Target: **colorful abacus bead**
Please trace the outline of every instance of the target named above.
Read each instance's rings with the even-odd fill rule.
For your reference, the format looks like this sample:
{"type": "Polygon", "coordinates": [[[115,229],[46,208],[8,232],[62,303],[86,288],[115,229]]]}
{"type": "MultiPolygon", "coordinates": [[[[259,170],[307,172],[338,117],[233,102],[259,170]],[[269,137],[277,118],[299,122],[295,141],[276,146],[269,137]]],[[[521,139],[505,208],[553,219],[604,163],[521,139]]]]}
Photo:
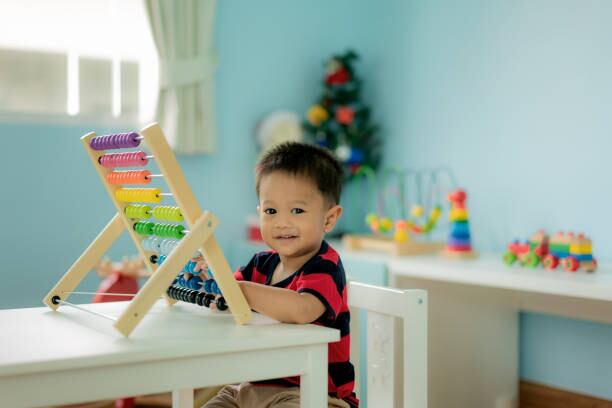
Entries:
{"type": "Polygon", "coordinates": [[[197,265],[198,266],[197,262],[191,261],[190,261],[184,266],[183,271],[194,275],[198,275],[201,273],[201,269],[196,270],[197,265]]]}
{"type": "Polygon", "coordinates": [[[120,188],[115,191],[115,196],[118,201],[125,202],[160,202],[162,197],[161,194],[161,190],[157,188],[140,189],[136,188],[134,189],[120,188]]]}
{"type": "Polygon", "coordinates": [[[220,297],[215,300],[215,295],[188,288],[177,286],[179,285],[173,285],[168,288],[166,292],[169,297],[176,300],[196,304],[201,306],[210,307],[211,303],[216,303],[218,309],[222,311],[228,308],[227,304],[224,298],[220,297]]]}
{"type": "Polygon", "coordinates": [[[159,247],[158,252],[163,255],[167,255],[178,245],[179,241],[174,239],[164,239],[159,243],[159,247]]]}
{"type": "Polygon", "coordinates": [[[127,217],[133,219],[146,219],[151,217],[151,207],[147,205],[127,205],[124,210],[127,217]]]}
{"type": "MultiPolygon", "coordinates": [[[[179,241],[175,239],[168,239],[170,238],[163,239],[159,237],[152,236],[144,239],[141,242],[144,248],[149,251],[158,253],[161,255],[169,255],[172,250],[178,245],[179,241]]],[[[201,255],[197,250],[193,255],[193,257],[197,257],[201,255]]]]}
{"type": "Polygon", "coordinates": [[[228,307],[226,302],[224,298],[222,297],[220,297],[216,299],[217,310],[223,311],[227,309],[228,307]]]}
{"type": "Polygon", "coordinates": [[[166,257],[167,256],[161,255],[152,255],[150,259],[150,260],[152,263],[160,265],[165,261],[166,257]]]}
{"type": "Polygon", "coordinates": [[[127,167],[144,166],[148,164],[148,160],[147,155],[144,151],[137,151],[135,152],[116,153],[106,154],[100,157],[99,157],[98,161],[102,166],[106,168],[127,167]]]}
{"type": "Polygon", "coordinates": [[[180,211],[180,207],[168,206],[158,206],[153,208],[153,216],[158,219],[166,221],[182,222],[184,219],[180,211]]]}
{"type": "Polygon", "coordinates": [[[134,223],[133,228],[138,234],[143,235],[157,235],[159,234],[154,234],[155,223],[143,221],[139,221],[139,222],[134,223]]]}
{"type": "Polygon", "coordinates": [[[141,246],[147,251],[153,252],[160,253],[160,245],[163,240],[161,238],[153,236],[151,236],[144,238],[141,242],[141,246]]]}
{"type": "Polygon", "coordinates": [[[215,302],[215,295],[210,293],[203,292],[201,293],[205,293],[203,300],[203,306],[208,307],[210,307],[210,304],[215,302]]]}
{"type": "Polygon", "coordinates": [[[198,297],[199,291],[182,287],[175,285],[173,285],[168,288],[167,293],[168,296],[173,299],[182,301],[190,303],[194,303],[197,304],[198,297]]]}
{"type": "Polygon", "coordinates": [[[144,184],[148,184],[151,182],[150,171],[146,170],[129,170],[127,171],[114,171],[107,174],[106,178],[109,184],[114,185],[144,184]]]}
{"type": "Polygon", "coordinates": [[[151,234],[162,237],[179,239],[183,237],[183,230],[186,228],[182,225],[172,224],[167,224],[155,223],[152,228],[152,232],[151,234]]]}
{"type": "Polygon", "coordinates": [[[202,286],[202,280],[200,277],[194,276],[189,279],[185,279],[185,277],[181,276],[179,276],[176,281],[180,286],[196,290],[199,290],[202,286]]]}
{"type": "Polygon", "coordinates": [[[90,140],[90,147],[94,150],[104,150],[137,147],[140,143],[140,136],[135,132],[131,132],[127,133],[123,133],[106,135],[95,137],[90,140]]]}
{"type": "Polygon", "coordinates": [[[221,296],[221,292],[215,280],[213,279],[207,279],[204,283],[203,288],[205,292],[216,294],[221,296]]]}
{"type": "MultiPolygon", "coordinates": [[[[201,273],[201,269],[195,270],[197,263],[192,261],[190,261],[182,268],[181,273],[188,273],[194,275],[198,275],[201,273]]],[[[168,256],[162,255],[153,255],[150,259],[152,263],[156,263],[159,265],[163,264],[163,263],[167,257],[168,256]]]]}

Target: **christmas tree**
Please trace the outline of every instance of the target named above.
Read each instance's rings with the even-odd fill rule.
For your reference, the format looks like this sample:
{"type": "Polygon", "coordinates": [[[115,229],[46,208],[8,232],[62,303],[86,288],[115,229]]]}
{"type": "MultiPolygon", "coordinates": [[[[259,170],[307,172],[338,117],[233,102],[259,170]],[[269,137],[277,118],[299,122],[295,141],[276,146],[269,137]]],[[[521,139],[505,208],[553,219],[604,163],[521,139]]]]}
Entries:
{"type": "Polygon", "coordinates": [[[323,82],[324,89],[317,103],[308,110],[304,124],[305,130],[314,143],[330,149],[343,164],[349,179],[358,171],[361,166],[367,166],[374,170],[378,167],[380,160],[380,142],[375,135],[379,127],[370,123],[370,109],[363,104],[360,100],[362,81],[357,75],[353,66],[358,57],[356,53],[349,50],[345,54],[332,56],[327,63],[326,73],[323,82]]]}

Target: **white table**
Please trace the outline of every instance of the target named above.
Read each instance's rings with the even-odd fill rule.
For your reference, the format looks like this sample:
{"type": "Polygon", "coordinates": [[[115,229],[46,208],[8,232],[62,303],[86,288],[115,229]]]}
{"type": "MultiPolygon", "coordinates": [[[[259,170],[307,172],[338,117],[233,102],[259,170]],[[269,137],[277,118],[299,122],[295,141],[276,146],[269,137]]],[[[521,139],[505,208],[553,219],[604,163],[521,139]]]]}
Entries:
{"type": "Polygon", "coordinates": [[[612,266],[602,264],[593,275],[582,271],[570,273],[562,269],[550,270],[504,266],[500,255],[481,255],[478,259],[470,261],[451,260],[435,256],[393,257],[387,260],[390,285],[398,287],[424,289],[428,291],[429,305],[429,400],[431,408],[456,407],[508,408],[518,406],[519,311],[524,310],[546,313],[612,324],[612,266]]]}
{"type": "MultiPolygon", "coordinates": [[[[205,308],[180,302],[170,308],[161,301],[155,305],[129,338],[125,338],[113,329],[110,321],[65,306],[55,312],[43,307],[39,308],[0,310],[0,405],[12,408],[74,403],[127,396],[174,391],[174,407],[185,407],[190,403],[184,390],[200,387],[297,375],[301,375],[301,407],[327,407],[327,343],[339,341],[339,331],[313,325],[271,324],[257,314],[253,325],[237,326],[229,313],[213,312],[205,308]]],[[[116,317],[126,306],[124,302],[89,305],[85,307],[116,317]]]]}

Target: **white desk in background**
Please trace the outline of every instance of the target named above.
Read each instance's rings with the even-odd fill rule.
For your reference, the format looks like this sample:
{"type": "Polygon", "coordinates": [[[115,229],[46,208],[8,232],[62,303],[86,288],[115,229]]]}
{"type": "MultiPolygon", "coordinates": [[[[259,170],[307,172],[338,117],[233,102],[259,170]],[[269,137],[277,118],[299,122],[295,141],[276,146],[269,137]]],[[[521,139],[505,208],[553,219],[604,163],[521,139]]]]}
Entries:
{"type": "Polygon", "coordinates": [[[390,257],[387,262],[389,285],[404,288],[410,287],[428,290],[429,301],[429,407],[434,408],[450,407],[503,408],[518,406],[519,312],[525,310],[612,324],[612,267],[602,264],[595,273],[578,272],[571,273],[559,268],[553,271],[537,268],[508,267],[501,261],[501,255],[481,255],[478,259],[461,261],[435,256],[390,257]]]}
{"type": "MultiPolygon", "coordinates": [[[[327,343],[339,340],[339,331],[313,325],[270,324],[236,325],[231,314],[214,312],[192,304],[178,303],[170,307],[160,300],[129,337],[125,338],[114,329],[110,321],[65,306],[54,312],[45,307],[37,308],[0,310],[0,398],[3,406],[12,408],[74,403],[127,396],[174,391],[174,407],[186,408],[188,400],[180,390],[200,387],[297,375],[301,376],[302,407],[327,407],[327,343]]],[[[83,305],[100,313],[117,316],[127,305],[123,302],[83,305]]]]}

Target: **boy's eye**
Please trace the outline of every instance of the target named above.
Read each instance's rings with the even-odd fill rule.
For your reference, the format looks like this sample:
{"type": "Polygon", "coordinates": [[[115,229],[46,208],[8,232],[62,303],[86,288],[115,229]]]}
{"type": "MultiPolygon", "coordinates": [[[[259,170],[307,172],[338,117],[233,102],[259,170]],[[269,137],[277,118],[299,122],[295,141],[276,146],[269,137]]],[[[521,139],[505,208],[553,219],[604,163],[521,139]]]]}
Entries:
{"type": "Polygon", "coordinates": [[[264,210],[264,213],[270,215],[276,214],[276,210],[273,208],[268,208],[264,210]]]}
{"type": "Polygon", "coordinates": [[[299,208],[293,208],[291,211],[292,214],[300,214],[306,212],[303,209],[299,208]]]}

